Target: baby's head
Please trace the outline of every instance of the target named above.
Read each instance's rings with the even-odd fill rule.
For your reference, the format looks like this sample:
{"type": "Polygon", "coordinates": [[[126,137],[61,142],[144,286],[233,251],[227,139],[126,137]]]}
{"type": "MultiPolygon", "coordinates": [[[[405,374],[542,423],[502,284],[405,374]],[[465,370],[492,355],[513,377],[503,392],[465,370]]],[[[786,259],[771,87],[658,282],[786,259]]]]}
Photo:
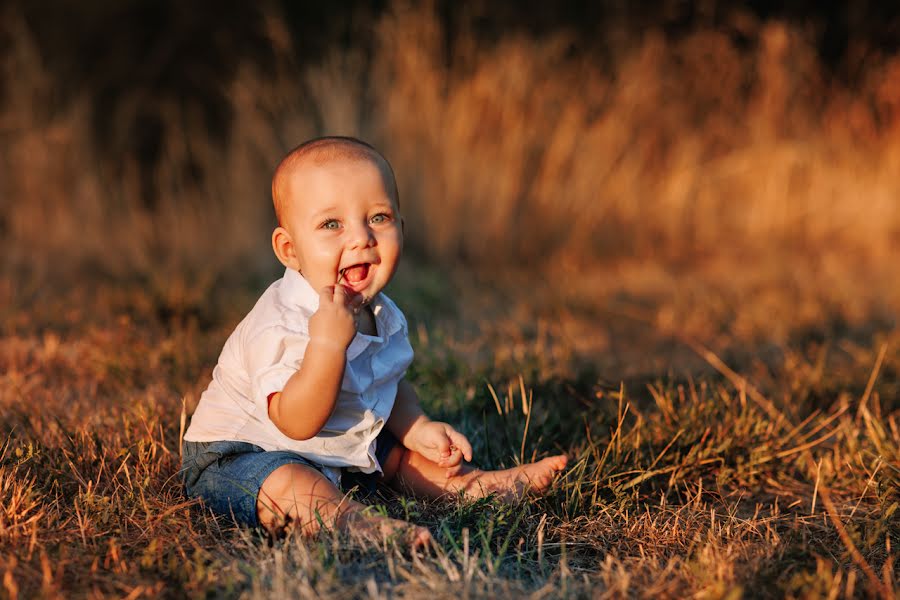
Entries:
{"type": "Polygon", "coordinates": [[[272,195],[279,226],[273,231],[272,242],[276,256],[286,267],[299,271],[317,291],[338,283],[370,300],[390,281],[396,269],[403,247],[403,226],[394,174],[387,160],[371,146],[357,139],[344,137],[325,137],[309,141],[292,150],[277,167],[272,182],[272,195]]]}

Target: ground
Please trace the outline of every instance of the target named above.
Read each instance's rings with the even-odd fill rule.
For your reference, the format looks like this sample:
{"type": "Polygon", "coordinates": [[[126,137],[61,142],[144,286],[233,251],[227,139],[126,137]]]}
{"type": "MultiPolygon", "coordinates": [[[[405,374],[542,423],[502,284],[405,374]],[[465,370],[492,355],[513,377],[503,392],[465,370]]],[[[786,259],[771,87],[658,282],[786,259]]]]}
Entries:
{"type": "Polygon", "coordinates": [[[412,262],[405,265],[390,293],[408,312],[417,359],[410,373],[430,414],[456,423],[472,440],[478,466],[506,467],[561,451],[570,456],[569,468],[545,497],[508,505],[497,499],[427,502],[386,493],[372,500],[374,510],[427,525],[438,542],[432,553],[412,554],[392,540],[364,546],[328,531],[309,541],[293,535],[275,540],[216,519],[185,497],[178,480],[179,436],[207,381],[224,339],[253,301],[265,282],[218,283],[195,294],[188,280],[163,283],[97,281],[73,285],[62,291],[0,283],[3,331],[0,360],[0,597],[350,597],[511,597],[742,597],[892,596],[898,594],[897,549],[900,544],[900,345],[892,264],[839,261],[823,254],[808,258],[740,260],[721,256],[684,264],[622,263],[600,267],[564,266],[555,274],[453,272],[412,262]]]}

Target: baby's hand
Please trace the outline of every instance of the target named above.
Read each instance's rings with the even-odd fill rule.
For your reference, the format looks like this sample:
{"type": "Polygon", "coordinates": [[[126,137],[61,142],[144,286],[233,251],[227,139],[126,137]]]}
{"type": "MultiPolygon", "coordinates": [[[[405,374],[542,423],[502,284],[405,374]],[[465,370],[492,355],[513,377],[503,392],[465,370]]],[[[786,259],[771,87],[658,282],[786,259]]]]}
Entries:
{"type": "Polygon", "coordinates": [[[310,341],[335,346],[344,352],[356,334],[358,314],[363,299],[362,295],[353,293],[340,285],[324,287],[320,292],[319,309],[310,317],[309,324],[310,341]]]}
{"type": "Polygon", "coordinates": [[[419,422],[410,431],[406,439],[409,449],[417,452],[442,467],[448,467],[448,477],[457,474],[462,467],[462,460],[471,461],[472,457],[472,447],[465,436],[446,423],[427,420],[419,422]]]}

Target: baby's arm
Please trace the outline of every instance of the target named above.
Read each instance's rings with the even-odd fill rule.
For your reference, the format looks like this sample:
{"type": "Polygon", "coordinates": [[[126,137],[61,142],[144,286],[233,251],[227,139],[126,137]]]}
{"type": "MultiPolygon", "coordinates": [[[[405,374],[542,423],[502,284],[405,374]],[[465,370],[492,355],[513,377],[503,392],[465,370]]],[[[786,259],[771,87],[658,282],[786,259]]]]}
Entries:
{"type": "Polygon", "coordinates": [[[449,468],[461,466],[463,458],[470,462],[472,458],[472,449],[468,439],[447,423],[433,421],[424,414],[414,387],[405,380],[399,382],[396,400],[386,427],[400,441],[403,446],[420,454],[440,466],[449,468]]]}
{"type": "Polygon", "coordinates": [[[309,320],[309,342],[299,369],[287,381],[282,391],[271,396],[269,404],[269,417],[282,433],[293,439],[304,440],[314,437],[326,424],[334,409],[341,389],[346,359],[346,351],[356,332],[356,325],[354,311],[361,298],[351,298],[342,286],[333,286],[321,290],[319,307],[309,320]]]}

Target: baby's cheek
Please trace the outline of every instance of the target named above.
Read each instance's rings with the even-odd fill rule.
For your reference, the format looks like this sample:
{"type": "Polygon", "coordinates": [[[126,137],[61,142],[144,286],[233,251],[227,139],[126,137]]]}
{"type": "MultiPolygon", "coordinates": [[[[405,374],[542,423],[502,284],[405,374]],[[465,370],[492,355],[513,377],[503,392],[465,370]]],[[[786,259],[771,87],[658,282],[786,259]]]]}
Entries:
{"type": "Polygon", "coordinates": [[[322,280],[321,285],[332,285],[336,283],[338,276],[338,272],[340,264],[340,253],[332,251],[328,252],[323,251],[316,254],[314,258],[316,277],[322,280]]]}

